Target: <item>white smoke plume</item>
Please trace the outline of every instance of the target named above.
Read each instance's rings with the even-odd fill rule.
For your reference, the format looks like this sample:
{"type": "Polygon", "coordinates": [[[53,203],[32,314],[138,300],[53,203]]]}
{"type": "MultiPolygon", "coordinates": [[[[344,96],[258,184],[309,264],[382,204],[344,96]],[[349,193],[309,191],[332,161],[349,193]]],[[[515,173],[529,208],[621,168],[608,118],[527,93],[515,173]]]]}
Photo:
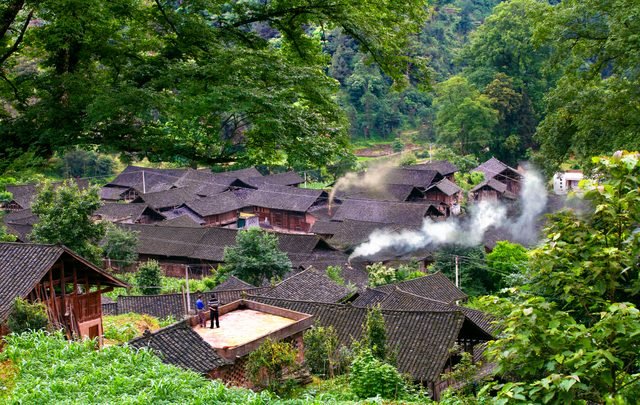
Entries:
{"type": "Polygon", "coordinates": [[[362,188],[377,192],[384,191],[386,186],[384,180],[392,169],[398,166],[399,157],[394,159],[386,160],[384,162],[371,165],[365,173],[359,173],[349,172],[337,180],[333,187],[329,196],[329,206],[330,208],[337,192],[340,191],[348,191],[354,188],[362,188]]]}
{"type": "Polygon", "coordinates": [[[373,255],[381,251],[392,248],[407,252],[414,251],[429,246],[434,247],[451,244],[465,246],[475,246],[481,243],[487,230],[492,227],[500,227],[511,233],[514,240],[525,242],[533,240],[537,235],[535,228],[536,221],[546,207],[547,195],[543,180],[539,174],[533,170],[529,170],[525,175],[524,182],[521,192],[521,212],[515,220],[508,220],[506,206],[497,202],[481,202],[471,207],[469,218],[462,220],[451,217],[443,222],[435,222],[428,218],[424,220],[421,229],[416,231],[389,232],[377,230],[370,235],[369,240],[356,248],[350,258],[373,255]]]}

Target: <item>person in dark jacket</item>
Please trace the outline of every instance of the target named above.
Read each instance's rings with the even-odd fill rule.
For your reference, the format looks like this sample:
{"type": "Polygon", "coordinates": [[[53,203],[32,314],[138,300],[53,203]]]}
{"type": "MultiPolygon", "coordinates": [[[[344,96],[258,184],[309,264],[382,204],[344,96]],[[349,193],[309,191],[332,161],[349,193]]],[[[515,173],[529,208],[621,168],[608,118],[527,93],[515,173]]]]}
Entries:
{"type": "Polygon", "coordinates": [[[214,321],[217,328],[219,328],[220,327],[219,322],[219,301],[214,293],[209,300],[208,305],[210,313],[210,317],[211,323],[210,328],[214,328],[214,321]]]}

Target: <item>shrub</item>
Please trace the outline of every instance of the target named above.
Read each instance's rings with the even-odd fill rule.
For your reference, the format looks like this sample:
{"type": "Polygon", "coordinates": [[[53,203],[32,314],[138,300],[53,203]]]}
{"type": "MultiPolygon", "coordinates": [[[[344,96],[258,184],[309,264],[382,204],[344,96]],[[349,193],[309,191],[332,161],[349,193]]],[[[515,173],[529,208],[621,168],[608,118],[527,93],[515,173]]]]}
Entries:
{"type": "Polygon", "coordinates": [[[342,276],[342,268],[339,266],[328,266],[326,269],[327,276],[335,282],[340,285],[345,285],[345,281],[343,277],[342,276]]]}
{"type": "Polygon", "coordinates": [[[368,311],[364,327],[364,339],[365,347],[370,350],[375,357],[381,360],[385,360],[387,355],[385,323],[379,304],[368,311]]]}
{"type": "Polygon", "coordinates": [[[145,263],[142,263],[138,268],[135,278],[137,286],[143,295],[150,295],[159,294],[162,289],[162,271],[158,262],[154,260],[150,260],[145,263]]]}
{"type": "Polygon", "coordinates": [[[292,387],[291,382],[284,379],[283,375],[286,370],[290,371],[297,365],[296,361],[297,351],[291,344],[284,342],[278,342],[267,338],[258,349],[249,354],[246,365],[247,374],[250,380],[257,388],[268,389],[279,394],[287,393],[292,387]]]}
{"type": "Polygon", "coordinates": [[[16,298],[13,303],[13,307],[7,321],[8,326],[11,331],[15,333],[20,333],[28,331],[45,329],[48,325],[49,321],[44,304],[40,303],[31,303],[20,298],[16,298]]]}
{"type": "Polygon", "coordinates": [[[103,250],[105,257],[115,262],[115,267],[119,269],[132,265],[138,258],[137,250],[138,240],[138,232],[134,231],[130,231],[113,225],[109,225],[106,230],[105,241],[103,246],[103,250]]]}
{"type": "Polygon", "coordinates": [[[339,361],[338,338],[337,334],[333,326],[325,327],[316,325],[304,333],[305,360],[307,365],[314,374],[333,377],[335,368],[339,361]]]}
{"type": "Polygon", "coordinates": [[[350,383],[352,391],[360,398],[367,398],[379,396],[385,399],[399,399],[406,395],[407,391],[407,384],[405,380],[395,367],[376,358],[368,348],[363,348],[355,358],[351,365],[350,383]]]}

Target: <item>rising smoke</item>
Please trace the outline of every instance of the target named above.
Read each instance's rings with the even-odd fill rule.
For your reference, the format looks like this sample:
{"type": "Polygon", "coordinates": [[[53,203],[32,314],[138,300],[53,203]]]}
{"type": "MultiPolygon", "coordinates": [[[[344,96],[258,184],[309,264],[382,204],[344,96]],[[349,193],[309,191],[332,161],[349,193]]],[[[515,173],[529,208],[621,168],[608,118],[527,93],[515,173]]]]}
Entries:
{"type": "Polygon", "coordinates": [[[417,231],[387,232],[378,230],[371,234],[368,241],[357,247],[350,258],[373,255],[387,249],[393,249],[405,252],[410,252],[426,247],[434,247],[445,245],[475,246],[481,243],[487,230],[493,227],[499,227],[511,234],[511,239],[523,243],[534,241],[537,237],[536,222],[546,207],[547,195],[544,183],[539,173],[533,170],[528,170],[524,177],[524,181],[520,196],[520,214],[513,220],[507,218],[507,208],[499,202],[481,202],[473,206],[470,210],[469,217],[465,220],[461,220],[451,217],[443,222],[435,222],[428,218],[424,220],[421,229],[417,231]]]}
{"type": "Polygon", "coordinates": [[[339,179],[334,185],[329,196],[329,210],[338,191],[349,191],[356,188],[369,190],[375,192],[381,192],[385,190],[386,186],[384,180],[392,169],[398,166],[398,158],[394,159],[386,160],[384,162],[371,165],[365,173],[359,173],[349,172],[339,179]]]}

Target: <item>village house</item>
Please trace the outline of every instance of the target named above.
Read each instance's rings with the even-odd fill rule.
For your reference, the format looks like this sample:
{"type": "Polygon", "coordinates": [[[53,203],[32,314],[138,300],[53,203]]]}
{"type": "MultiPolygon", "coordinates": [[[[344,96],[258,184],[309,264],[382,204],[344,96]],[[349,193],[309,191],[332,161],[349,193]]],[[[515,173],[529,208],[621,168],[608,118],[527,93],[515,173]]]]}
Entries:
{"type": "Polygon", "coordinates": [[[567,170],[567,171],[555,173],[553,179],[553,185],[554,193],[558,195],[564,195],[571,191],[578,189],[579,182],[584,179],[584,173],[580,170],[567,170]]]}
{"type": "Polygon", "coordinates": [[[438,182],[433,184],[425,189],[423,199],[433,204],[444,216],[448,217],[451,215],[460,215],[460,206],[463,196],[463,190],[453,182],[446,177],[438,182]]]}
{"type": "Polygon", "coordinates": [[[199,223],[207,227],[222,227],[232,225],[237,225],[241,210],[247,207],[247,203],[242,199],[237,197],[233,191],[228,191],[223,193],[213,195],[191,201],[185,202],[180,213],[195,219],[199,223]]]}
{"type": "Polygon", "coordinates": [[[334,221],[342,221],[349,220],[378,223],[379,224],[388,224],[412,226],[420,226],[425,218],[430,217],[434,218],[443,217],[444,215],[437,207],[432,204],[425,204],[368,200],[345,199],[336,209],[331,219],[334,221]]]}
{"type": "Polygon", "coordinates": [[[149,348],[160,354],[161,359],[165,362],[189,369],[213,379],[220,379],[225,382],[238,386],[253,387],[245,374],[245,367],[248,354],[255,350],[267,339],[290,342],[298,351],[297,361],[301,363],[304,358],[303,332],[312,326],[313,316],[288,309],[242,299],[221,306],[219,310],[220,318],[220,328],[198,328],[196,318],[191,318],[152,333],[147,332],[143,336],[130,341],[129,345],[136,348],[149,348]]]}
{"type": "Polygon", "coordinates": [[[470,192],[470,201],[486,201],[509,200],[516,199],[520,192],[524,176],[515,169],[498,160],[494,156],[471,171],[475,172],[480,172],[484,174],[484,181],[475,187],[470,192]]]}
{"type": "Polygon", "coordinates": [[[311,213],[311,209],[328,204],[328,193],[322,190],[306,189],[269,184],[265,184],[260,188],[252,191],[246,196],[245,201],[247,205],[253,207],[254,213],[259,217],[260,225],[264,227],[270,227],[277,231],[308,233],[316,219],[311,213]]]}
{"type": "MultiPolygon", "coordinates": [[[[9,316],[15,299],[22,298],[32,302],[40,302],[45,304],[50,323],[56,328],[62,328],[69,338],[80,338],[85,337],[103,339],[101,298],[103,293],[110,291],[115,287],[129,287],[127,284],[110,275],[63,246],[22,243],[0,243],[0,324],[4,324],[9,316]]],[[[4,327],[3,334],[8,331],[4,327]]]]}

